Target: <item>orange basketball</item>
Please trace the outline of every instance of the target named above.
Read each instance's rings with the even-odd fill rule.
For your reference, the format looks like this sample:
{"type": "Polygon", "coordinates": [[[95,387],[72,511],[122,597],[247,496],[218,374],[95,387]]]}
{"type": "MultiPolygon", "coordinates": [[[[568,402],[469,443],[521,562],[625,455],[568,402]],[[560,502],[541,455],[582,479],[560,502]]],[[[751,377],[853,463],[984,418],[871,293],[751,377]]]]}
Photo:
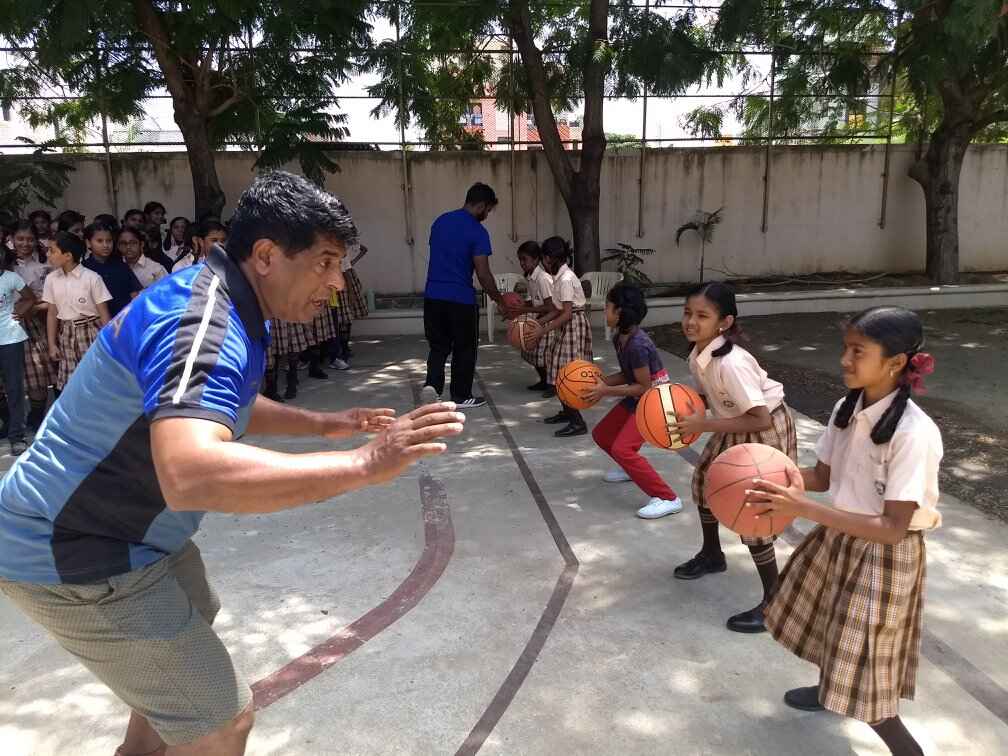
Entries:
{"type": "Polygon", "coordinates": [[[520,350],[528,352],[535,348],[543,333],[543,328],[533,314],[525,314],[511,321],[508,328],[508,338],[511,345],[520,350]]]}
{"type": "Polygon", "coordinates": [[[661,448],[676,450],[687,447],[699,438],[699,433],[683,437],[671,432],[670,426],[682,418],[696,414],[704,415],[706,408],[703,400],[695,390],[685,384],[660,384],[651,388],[642,395],[638,403],[635,416],[638,429],[642,436],[648,443],[661,448]]]}
{"type": "Polygon", "coordinates": [[[556,389],[558,397],[564,404],[575,409],[586,409],[596,403],[585,399],[584,393],[599,382],[603,375],[602,370],[592,363],[584,360],[575,360],[566,364],[559,373],[556,380],[556,389]]]}
{"type": "Polygon", "coordinates": [[[721,523],[742,536],[766,538],[780,533],[793,521],[793,517],[774,514],[766,514],[756,517],[761,512],[761,506],[745,507],[746,490],[751,488],[754,478],[761,478],[782,485],[788,485],[788,470],[796,474],[792,476],[803,487],[797,466],[786,454],[771,446],[754,443],[731,446],[712,462],[705,475],[704,492],[707,506],[721,523]]]}
{"type": "Polygon", "coordinates": [[[525,301],[520,294],[513,292],[507,292],[502,294],[502,307],[508,309],[517,309],[523,307],[525,303],[525,301]]]}

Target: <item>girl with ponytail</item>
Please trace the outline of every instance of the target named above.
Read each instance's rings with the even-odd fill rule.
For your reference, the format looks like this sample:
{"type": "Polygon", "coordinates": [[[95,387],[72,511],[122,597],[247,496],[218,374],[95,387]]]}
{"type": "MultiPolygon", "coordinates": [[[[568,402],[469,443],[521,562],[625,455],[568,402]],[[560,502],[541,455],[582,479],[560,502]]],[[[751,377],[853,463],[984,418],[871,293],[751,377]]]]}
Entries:
{"type": "Polygon", "coordinates": [[[800,470],[805,490],[794,480],[787,487],[755,480],[746,505],[760,510],[803,517],[819,523],[793,554],[781,575],[778,589],[765,612],[766,627],[781,644],[819,668],[819,684],[786,692],[784,700],[792,707],[808,711],[825,709],[869,723],[894,754],[922,754],[922,749],[898,717],[899,698],[914,698],[920,644],[925,564],[924,532],[940,526],[938,468],[943,452],[939,429],[910,396],[923,390],[923,379],[934,370],[934,360],[923,351],[924,331],[916,313],[897,307],[877,307],[858,314],[847,323],[841,364],[848,395],[837,404],[824,434],[817,445],[817,467],[800,470]],[[806,497],[805,491],[829,491],[833,504],[821,504],[806,497]]]}

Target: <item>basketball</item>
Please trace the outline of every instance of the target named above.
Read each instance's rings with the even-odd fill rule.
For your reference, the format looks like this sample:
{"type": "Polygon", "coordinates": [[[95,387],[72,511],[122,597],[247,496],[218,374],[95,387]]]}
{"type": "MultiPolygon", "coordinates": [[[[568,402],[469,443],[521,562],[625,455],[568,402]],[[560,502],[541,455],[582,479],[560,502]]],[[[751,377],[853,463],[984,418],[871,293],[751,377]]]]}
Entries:
{"type": "Polygon", "coordinates": [[[520,294],[513,292],[507,292],[502,295],[502,309],[507,310],[513,310],[521,308],[525,305],[525,301],[520,294]]]}
{"type": "Polygon", "coordinates": [[[575,409],[586,409],[596,403],[584,397],[585,392],[596,385],[603,377],[602,370],[592,363],[584,360],[575,360],[566,364],[559,373],[556,380],[556,389],[558,398],[566,405],[575,409]]]}
{"type": "Polygon", "coordinates": [[[676,423],[678,419],[697,414],[702,415],[706,412],[704,401],[695,390],[685,384],[661,384],[648,389],[639,400],[635,416],[637,427],[642,436],[648,443],[661,448],[675,450],[687,447],[699,438],[699,433],[681,437],[670,430],[670,426],[676,423]]]}
{"type": "Polygon", "coordinates": [[[508,338],[511,345],[520,350],[528,352],[534,349],[543,333],[543,328],[533,314],[525,314],[511,321],[508,328],[508,338]]]}
{"type": "MultiPolygon", "coordinates": [[[[798,472],[797,466],[787,455],[775,448],[762,444],[748,443],[730,447],[712,462],[706,473],[704,487],[706,504],[720,523],[742,536],[766,538],[781,533],[795,517],[776,514],[767,514],[756,517],[761,511],[761,505],[745,507],[746,490],[751,488],[754,478],[761,478],[784,486],[788,485],[788,471],[798,472]]],[[[799,485],[803,487],[800,475],[795,475],[799,485]]]]}

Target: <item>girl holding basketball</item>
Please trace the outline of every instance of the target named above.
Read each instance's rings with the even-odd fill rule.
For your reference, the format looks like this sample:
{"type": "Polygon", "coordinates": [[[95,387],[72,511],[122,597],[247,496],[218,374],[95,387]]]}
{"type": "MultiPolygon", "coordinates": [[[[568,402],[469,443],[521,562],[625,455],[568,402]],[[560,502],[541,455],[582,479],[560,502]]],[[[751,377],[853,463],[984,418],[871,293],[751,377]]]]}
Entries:
{"type": "MultiPolygon", "coordinates": [[[[544,338],[551,338],[546,360],[547,384],[555,387],[557,375],[566,364],[577,359],[592,361],[592,340],[590,323],[585,312],[586,298],[580,280],[567,264],[573,253],[568,243],[559,236],[547,238],[542,244],[543,266],[553,278],[552,297],[552,310],[543,316],[544,338]]],[[[547,424],[567,423],[565,427],[555,432],[556,437],[580,436],[587,433],[587,426],[579,411],[561,402],[561,410],[555,415],[544,419],[547,424]]]]}
{"type": "MultiPolygon", "coordinates": [[[[547,314],[553,310],[551,299],[553,280],[541,265],[542,255],[540,245],[535,241],[526,241],[517,249],[517,257],[527,282],[528,304],[516,310],[515,315],[530,313],[538,316],[547,314]]],[[[527,387],[530,391],[548,392],[546,396],[552,396],[555,392],[547,379],[545,361],[546,349],[540,349],[546,339],[541,337],[533,350],[521,352],[522,359],[535,368],[540,381],[527,387]]]]}
{"type": "Polygon", "coordinates": [[[924,753],[898,716],[899,698],[914,698],[920,644],[925,570],[925,532],[940,526],[938,470],[943,451],[939,428],[910,397],[933,370],[933,358],[922,351],[925,336],[917,314],[898,307],[878,307],[856,314],[846,326],[841,363],[848,395],[837,404],[825,432],[817,444],[817,467],[800,471],[805,490],[830,492],[832,506],[808,499],[796,479],[787,487],[756,480],[746,503],[763,511],[807,518],[819,524],[796,549],[782,572],[779,586],[766,611],[766,625],[778,642],[820,668],[819,684],[786,692],[785,703],[805,711],[825,709],[868,723],[895,755],[924,753]]]}
{"type": "Polygon", "coordinates": [[[653,340],[639,327],[647,312],[645,297],[639,288],[628,284],[619,284],[611,289],[607,295],[605,314],[607,326],[616,331],[613,341],[621,371],[605,376],[585,397],[594,402],[606,396],[622,397],[593,430],[592,435],[598,446],[615,460],[620,468],[606,473],[604,480],[610,484],[632,480],[651,500],[638,511],[638,516],[645,519],[655,519],[681,511],[683,502],[639,452],[644,440],[637,428],[635,414],[639,398],[654,385],[670,382],[653,340]]]}
{"type": "MultiPolygon", "coordinates": [[[[693,345],[688,362],[692,378],[711,411],[712,417],[701,414],[687,416],[671,427],[669,431],[682,435],[708,432],[712,434],[695,469],[692,484],[693,496],[698,508],[703,541],[700,553],[674,569],[675,578],[690,580],[727,570],[719,536],[719,523],[705,503],[704,488],[707,471],[714,460],[729,447],[745,443],[762,443],[778,449],[797,462],[797,436],[793,417],[785,402],[782,384],[770,379],[753,355],[734,342],[739,338],[738,314],[734,290],[722,282],[700,284],[687,295],[682,324],[684,334],[693,345]]],[[[743,536],[741,541],[748,546],[762,584],[764,598],[755,608],[731,616],[727,621],[727,628],[737,632],[756,633],[764,631],[764,607],[776,585],[778,574],[773,538],[743,536]]]]}

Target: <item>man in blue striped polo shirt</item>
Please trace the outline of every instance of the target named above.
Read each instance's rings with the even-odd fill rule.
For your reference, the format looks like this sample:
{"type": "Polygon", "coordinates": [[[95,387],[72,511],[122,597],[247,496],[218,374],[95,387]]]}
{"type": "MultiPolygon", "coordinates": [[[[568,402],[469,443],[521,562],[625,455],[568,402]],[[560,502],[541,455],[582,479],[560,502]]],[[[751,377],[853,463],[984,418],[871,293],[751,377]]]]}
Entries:
{"type": "Polygon", "coordinates": [[[207,580],[199,551],[191,541],[205,512],[262,513],[302,506],[396,477],[419,457],[444,451],[438,439],[461,432],[464,417],[450,403],[428,405],[396,420],[392,409],[360,409],[321,414],[273,402],[257,394],[264,373],[270,317],[308,323],[344,284],[339,263],[357,232],[344,205],[303,178],[277,172],[257,179],[241,198],[234,215],[226,248],[215,247],[205,261],[150,286],[103,329],[41,426],[33,444],[0,483],[0,590],[133,709],[121,754],[242,754],[252,722],[250,690],[211,626],[220,604],[207,580]],[[236,442],[243,433],[347,437],[360,431],[378,434],[362,447],[348,452],[284,454],[236,442]]]}

